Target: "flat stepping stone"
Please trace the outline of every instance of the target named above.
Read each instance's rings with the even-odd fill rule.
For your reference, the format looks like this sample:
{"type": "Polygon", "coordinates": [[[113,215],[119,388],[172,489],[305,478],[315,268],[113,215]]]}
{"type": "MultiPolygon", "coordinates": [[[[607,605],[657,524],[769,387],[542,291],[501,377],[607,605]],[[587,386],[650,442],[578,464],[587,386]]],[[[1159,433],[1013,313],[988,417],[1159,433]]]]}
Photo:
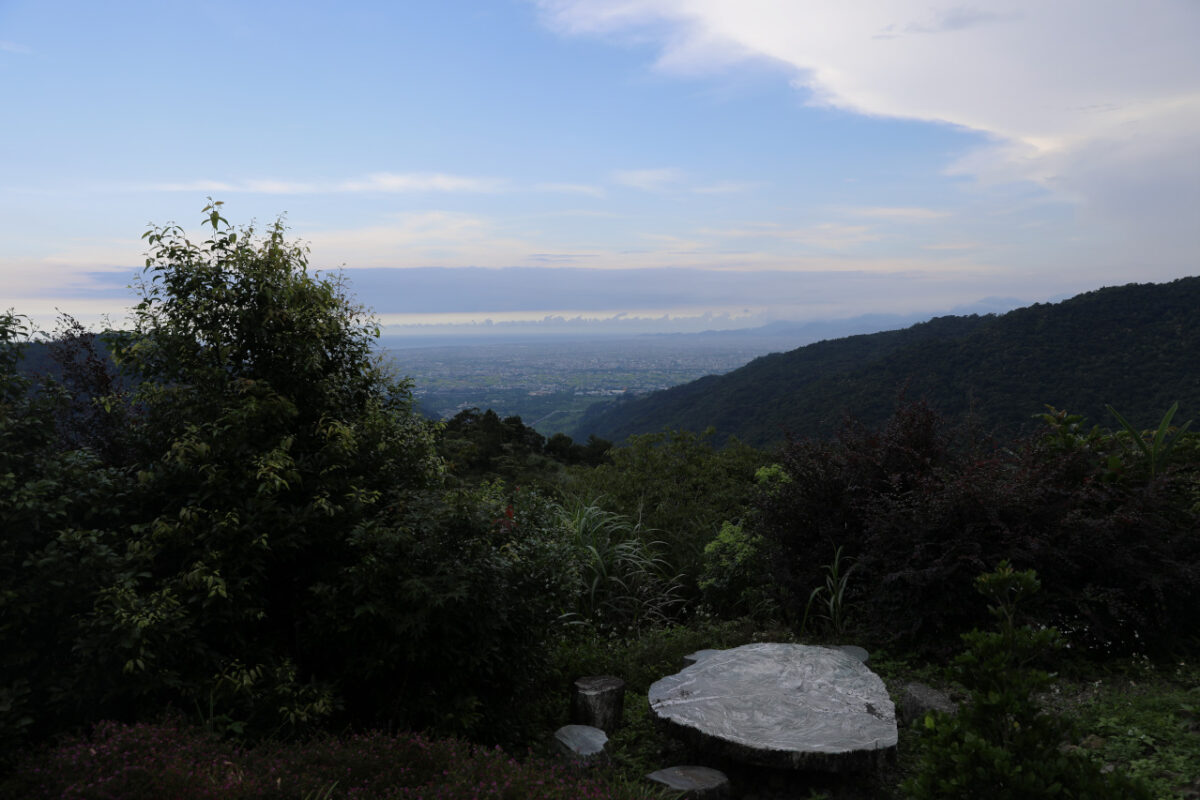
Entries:
{"type": "Polygon", "coordinates": [[[881,679],[860,661],[837,649],[794,644],[758,643],[721,651],[653,684],[648,692],[651,709],[675,734],[699,748],[749,764],[771,767],[833,771],[860,769],[880,763],[897,746],[896,710],[881,679]]]}
{"type": "Polygon", "coordinates": [[[608,737],[603,730],[592,726],[572,724],[560,728],[553,734],[560,749],[564,754],[584,759],[592,759],[602,754],[608,741],[608,737]]]}
{"type": "Polygon", "coordinates": [[[726,775],[718,770],[702,766],[685,765],[666,768],[647,774],[647,779],[661,784],[674,791],[683,792],[681,800],[719,800],[730,795],[730,784],[726,775]]]}

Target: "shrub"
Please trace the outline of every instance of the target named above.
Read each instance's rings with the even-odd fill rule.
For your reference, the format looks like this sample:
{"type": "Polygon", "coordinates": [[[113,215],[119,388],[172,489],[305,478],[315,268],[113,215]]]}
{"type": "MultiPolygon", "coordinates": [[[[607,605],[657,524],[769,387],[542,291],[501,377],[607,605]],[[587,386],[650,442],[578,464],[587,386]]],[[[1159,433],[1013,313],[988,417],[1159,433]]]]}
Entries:
{"type": "Polygon", "coordinates": [[[769,581],[780,589],[783,608],[797,625],[810,592],[825,581],[821,566],[838,546],[858,567],[845,600],[856,608],[863,633],[902,645],[945,650],[957,631],[974,626],[982,611],[972,590],[973,576],[1003,558],[1022,568],[1036,568],[1046,585],[1035,610],[1044,623],[1059,625],[1075,644],[1106,650],[1134,650],[1178,644],[1177,635],[1200,610],[1200,541],[1192,533],[1196,524],[1172,473],[1141,481],[1115,474],[1110,465],[1111,447],[1074,436],[1066,447],[1059,433],[1003,450],[977,438],[958,438],[923,404],[904,405],[881,432],[848,426],[836,443],[790,442],[779,461],[789,480],[761,492],[748,522],[751,534],[761,535],[771,568],[769,581]]]}
{"type": "Polygon", "coordinates": [[[771,593],[763,586],[762,577],[767,570],[761,535],[747,532],[743,526],[726,521],[704,550],[704,567],[699,580],[699,586],[706,607],[725,617],[744,615],[762,619],[771,617],[776,609],[771,593]]]}
{"type": "Polygon", "coordinates": [[[1016,625],[1019,607],[1040,587],[1033,571],[1017,572],[1003,561],[995,571],[977,577],[976,588],[992,602],[988,609],[998,624],[995,632],[972,631],[962,637],[967,649],[955,660],[960,682],[972,692],[971,700],[954,715],[931,711],[924,719],[921,761],[914,776],[902,786],[908,796],[919,799],[954,798],[989,800],[1027,800],[1031,798],[1077,798],[1089,800],[1151,797],[1142,784],[1118,774],[1105,776],[1098,765],[1062,749],[1068,733],[1067,725],[1056,715],[1041,712],[1036,697],[1050,686],[1052,676],[1032,665],[1060,643],[1055,629],[1016,625]]]}
{"type": "Polygon", "coordinates": [[[702,435],[679,431],[631,436],[624,445],[607,451],[611,462],[588,469],[572,467],[566,490],[587,504],[602,504],[605,508],[624,515],[647,528],[657,531],[665,546],[663,555],[683,577],[684,595],[696,596],[705,545],[712,540],[724,521],[739,519],[753,493],[753,472],[765,461],[764,454],[733,439],[719,450],[712,445],[712,430],[702,435]]]}
{"type": "Polygon", "coordinates": [[[530,721],[526,701],[546,675],[550,633],[572,606],[580,589],[575,547],[558,519],[558,508],[534,491],[509,492],[499,483],[478,488],[412,497],[392,521],[360,526],[349,537],[358,556],[321,595],[328,607],[313,637],[325,644],[323,669],[347,676],[340,685],[350,704],[360,710],[357,721],[391,728],[430,727],[439,731],[505,741],[521,740],[530,721]]]}

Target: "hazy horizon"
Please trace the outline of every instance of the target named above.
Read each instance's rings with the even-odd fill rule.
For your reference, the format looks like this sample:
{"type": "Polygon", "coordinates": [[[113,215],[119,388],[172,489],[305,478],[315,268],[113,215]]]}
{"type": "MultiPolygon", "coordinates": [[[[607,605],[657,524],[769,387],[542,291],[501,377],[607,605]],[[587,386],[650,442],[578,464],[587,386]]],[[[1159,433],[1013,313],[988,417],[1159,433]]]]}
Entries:
{"type": "Polygon", "coordinates": [[[89,322],[126,315],[148,224],[180,223],[197,235],[205,197],[220,199],[231,222],[267,225],[283,213],[293,236],[310,244],[312,269],[343,272],[357,299],[375,312],[388,331],[500,329],[664,332],[887,314],[941,313],[991,297],[1041,302],[1111,285],[1166,281],[1200,272],[1200,5],[1184,0],[1150,2],[841,3],[810,7],[779,0],[453,0],[435,4],[208,3],[203,6],[10,0],[0,6],[0,93],[10,121],[0,135],[0,305],[50,328],[57,309],[89,322]]]}

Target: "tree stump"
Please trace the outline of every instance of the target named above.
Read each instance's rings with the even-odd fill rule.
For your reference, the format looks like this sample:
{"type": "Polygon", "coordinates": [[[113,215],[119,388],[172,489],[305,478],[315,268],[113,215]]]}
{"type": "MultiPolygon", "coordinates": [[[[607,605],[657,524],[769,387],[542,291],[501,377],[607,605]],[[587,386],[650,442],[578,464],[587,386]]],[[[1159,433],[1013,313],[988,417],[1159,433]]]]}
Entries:
{"type": "Polygon", "coordinates": [[[625,683],[622,679],[611,676],[592,676],[577,679],[574,684],[574,692],[571,705],[571,718],[574,723],[596,727],[610,734],[619,726],[622,717],[625,683]]]}

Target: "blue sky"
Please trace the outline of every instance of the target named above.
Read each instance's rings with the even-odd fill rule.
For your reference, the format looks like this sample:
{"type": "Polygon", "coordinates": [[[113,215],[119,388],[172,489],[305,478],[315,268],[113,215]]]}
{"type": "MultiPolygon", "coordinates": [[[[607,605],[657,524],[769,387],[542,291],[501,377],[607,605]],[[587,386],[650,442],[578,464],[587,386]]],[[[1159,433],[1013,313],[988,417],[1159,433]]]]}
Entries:
{"type": "Polygon", "coordinates": [[[0,2],[0,303],[51,327],[56,308],[92,322],[104,314],[119,322],[133,297],[127,287],[144,256],[140,235],[150,222],[197,225],[207,195],[222,200],[231,221],[268,223],[284,212],[293,235],[310,243],[313,268],[342,270],[386,325],[585,318],[651,318],[664,329],[842,317],[871,312],[941,311],[993,295],[1035,301],[1111,284],[1172,279],[1200,271],[1200,7],[1193,0],[963,3],[746,0],[441,0],[437,2],[0,2]]]}

